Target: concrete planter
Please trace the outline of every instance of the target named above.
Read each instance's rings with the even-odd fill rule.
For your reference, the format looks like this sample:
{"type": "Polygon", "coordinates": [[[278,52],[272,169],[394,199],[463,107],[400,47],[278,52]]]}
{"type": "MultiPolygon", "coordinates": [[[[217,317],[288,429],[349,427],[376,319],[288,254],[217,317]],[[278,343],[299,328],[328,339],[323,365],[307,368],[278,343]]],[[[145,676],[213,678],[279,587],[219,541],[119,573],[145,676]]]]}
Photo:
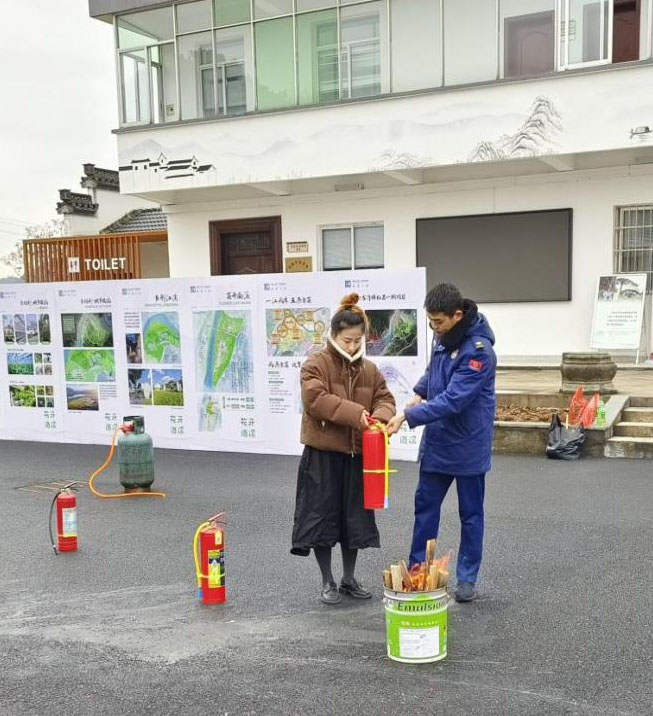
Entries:
{"type": "Polygon", "coordinates": [[[578,387],[582,387],[585,393],[591,393],[598,392],[604,395],[618,392],[612,382],[618,368],[608,353],[604,352],[593,353],[589,352],[563,352],[561,368],[562,382],[561,393],[566,394],[574,393],[578,387]]]}
{"type": "MultiPolygon", "coordinates": [[[[495,421],[493,450],[494,454],[527,454],[545,456],[550,422],[529,422],[495,421]]],[[[583,448],[582,456],[603,457],[606,440],[613,435],[615,425],[628,400],[628,396],[613,396],[606,401],[606,427],[590,427],[586,432],[586,438],[583,448]]],[[[517,405],[523,407],[550,407],[556,409],[567,408],[569,399],[559,394],[517,393],[497,393],[497,405],[517,405]]]]}

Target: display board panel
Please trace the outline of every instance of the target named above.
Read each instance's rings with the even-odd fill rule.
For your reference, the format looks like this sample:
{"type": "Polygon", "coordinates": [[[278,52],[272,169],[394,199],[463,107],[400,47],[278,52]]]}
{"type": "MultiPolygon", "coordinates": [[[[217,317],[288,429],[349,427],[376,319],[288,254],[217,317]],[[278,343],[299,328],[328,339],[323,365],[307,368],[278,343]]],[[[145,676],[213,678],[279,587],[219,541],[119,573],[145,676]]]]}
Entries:
{"type": "MultiPolygon", "coordinates": [[[[2,338],[0,345],[0,426],[3,439],[35,440],[105,444],[126,415],[144,415],[146,428],[157,447],[299,455],[301,414],[300,368],[308,356],[326,345],[332,315],[343,295],[357,291],[371,322],[366,354],[382,372],[401,409],[413,395],[412,388],[426,368],[428,349],[424,316],[425,270],[419,268],[400,271],[372,270],[368,271],[211,277],[199,279],[166,279],[17,285],[0,291],[2,338]]],[[[392,441],[391,453],[394,458],[415,459],[421,432],[403,428],[392,441]]]]}

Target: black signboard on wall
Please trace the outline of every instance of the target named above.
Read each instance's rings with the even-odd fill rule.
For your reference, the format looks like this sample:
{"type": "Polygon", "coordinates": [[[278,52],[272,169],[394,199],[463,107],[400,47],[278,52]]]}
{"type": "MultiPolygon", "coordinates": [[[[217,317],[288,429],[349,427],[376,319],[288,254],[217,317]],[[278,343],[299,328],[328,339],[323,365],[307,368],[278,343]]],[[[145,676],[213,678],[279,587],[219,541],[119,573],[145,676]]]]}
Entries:
{"type": "Polygon", "coordinates": [[[417,220],[417,265],[427,267],[427,288],[441,282],[454,283],[464,295],[482,303],[571,301],[572,251],[572,209],[553,210],[421,219],[417,220]]]}

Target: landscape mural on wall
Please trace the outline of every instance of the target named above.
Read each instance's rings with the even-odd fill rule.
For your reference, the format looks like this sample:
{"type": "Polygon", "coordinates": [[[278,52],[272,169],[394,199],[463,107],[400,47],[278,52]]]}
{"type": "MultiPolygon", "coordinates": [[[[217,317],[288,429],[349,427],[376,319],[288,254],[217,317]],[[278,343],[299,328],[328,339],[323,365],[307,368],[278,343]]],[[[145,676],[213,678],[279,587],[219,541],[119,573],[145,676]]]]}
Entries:
{"type": "Polygon", "coordinates": [[[491,161],[506,159],[530,157],[555,153],[556,147],[556,137],[563,131],[562,117],[552,101],[547,97],[539,96],[533,102],[524,123],[512,134],[505,134],[494,140],[481,140],[467,158],[468,162],[491,161]]]}
{"type": "Polygon", "coordinates": [[[529,157],[628,148],[639,142],[651,142],[652,134],[632,132],[653,115],[653,96],[648,87],[648,71],[631,70],[626,83],[620,73],[596,74],[590,84],[584,76],[548,78],[526,84],[514,83],[447,92],[440,92],[314,109],[309,112],[279,112],[240,119],[173,127],[160,127],[151,133],[125,133],[118,134],[122,191],[130,192],[268,182],[317,177],[413,169],[529,157]],[[587,117],[601,117],[601,121],[587,122],[587,117]]]}

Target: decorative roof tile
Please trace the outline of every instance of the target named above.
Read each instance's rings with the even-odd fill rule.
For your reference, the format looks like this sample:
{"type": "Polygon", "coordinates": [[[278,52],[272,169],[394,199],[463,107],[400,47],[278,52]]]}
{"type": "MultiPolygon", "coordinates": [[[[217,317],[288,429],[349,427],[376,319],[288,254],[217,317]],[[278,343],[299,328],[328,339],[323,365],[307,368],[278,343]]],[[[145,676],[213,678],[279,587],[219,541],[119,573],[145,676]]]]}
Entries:
{"type": "Polygon", "coordinates": [[[110,234],[162,231],[167,231],[167,219],[160,208],[152,208],[150,209],[139,209],[133,210],[103,229],[100,233],[112,233],[110,234]]]}
{"type": "Polygon", "coordinates": [[[61,201],[57,202],[57,213],[62,214],[76,214],[91,215],[96,214],[99,204],[93,201],[93,198],[89,194],[73,192],[68,189],[61,189],[59,193],[61,201]]]}
{"type": "Polygon", "coordinates": [[[81,187],[93,187],[113,191],[119,191],[119,172],[115,170],[100,168],[91,163],[87,163],[83,165],[84,175],[81,179],[81,187]]]}

